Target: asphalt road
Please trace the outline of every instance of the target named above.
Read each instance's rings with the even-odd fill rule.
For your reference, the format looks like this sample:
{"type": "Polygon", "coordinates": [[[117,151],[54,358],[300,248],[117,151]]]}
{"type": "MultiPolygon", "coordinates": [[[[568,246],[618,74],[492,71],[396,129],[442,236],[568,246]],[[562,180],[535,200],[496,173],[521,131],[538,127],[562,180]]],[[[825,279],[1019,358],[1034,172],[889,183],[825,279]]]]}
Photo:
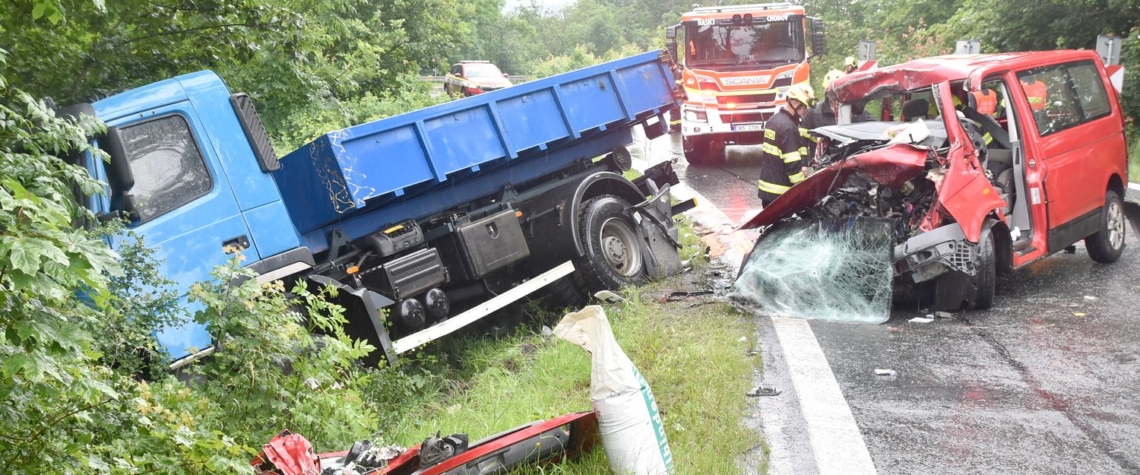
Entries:
{"type": "MultiPolygon", "coordinates": [[[[997,301],[990,311],[965,312],[927,323],[909,322],[926,314],[897,306],[888,322],[880,325],[850,324],[811,321],[808,325],[848,406],[878,473],[1094,473],[1099,474],[1140,473],[1140,281],[1140,242],[1131,234],[1122,261],[1108,266],[1092,263],[1082,245],[1074,254],[1058,254],[999,279],[997,301]],[[893,376],[876,376],[876,369],[893,371],[893,376]]],[[[756,380],[783,391],[778,397],[758,398],[752,419],[769,436],[772,473],[815,473],[835,471],[823,465],[804,413],[804,397],[793,383],[786,356],[796,349],[781,347],[770,318],[759,318],[758,335],[765,359],[765,372],[756,380]]],[[[689,167],[682,157],[676,167],[685,183],[736,223],[758,209],[755,184],[759,169],[752,162],[759,151],[754,147],[730,147],[727,164],[720,167],[689,167]]],[[[634,146],[634,156],[651,163],[682,156],[678,133],[634,146]]]]}

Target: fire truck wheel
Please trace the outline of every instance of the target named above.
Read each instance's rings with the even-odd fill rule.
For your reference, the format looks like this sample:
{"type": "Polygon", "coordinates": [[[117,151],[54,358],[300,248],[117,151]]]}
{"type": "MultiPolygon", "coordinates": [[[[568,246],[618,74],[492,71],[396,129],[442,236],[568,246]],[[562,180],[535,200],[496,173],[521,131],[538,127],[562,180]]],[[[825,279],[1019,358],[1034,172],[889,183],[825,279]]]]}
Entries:
{"type": "Polygon", "coordinates": [[[639,285],[645,283],[645,265],[636,231],[637,225],[630,211],[629,203],[615,195],[601,195],[587,202],[579,218],[579,235],[586,255],[578,259],[576,276],[580,288],[589,292],[600,290],[616,290],[628,285],[639,285]]]}
{"type": "Polygon", "coordinates": [[[723,142],[702,137],[687,138],[683,137],[683,149],[686,160],[690,165],[703,166],[712,166],[723,162],[724,158],[724,146],[723,142]]]}
{"type": "Polygon", "coordinates": [[[984,230],[982,238],[977,250],[977,272],[974,278],[976,292],[972,308],[978,310],[989,309],[993,303],[996,291],[996,256],[993,230],[984,230]]]}
{"type": "Polygon", "coordinates": [[[1121,256],[1125,243],[1126,220],[1120,196],[1113,190],[1107,190],[1098,232],[1086,238],[1085,242],[1089,255],[1094,261],[1107,264],[1116,262],[1121,256]]]}

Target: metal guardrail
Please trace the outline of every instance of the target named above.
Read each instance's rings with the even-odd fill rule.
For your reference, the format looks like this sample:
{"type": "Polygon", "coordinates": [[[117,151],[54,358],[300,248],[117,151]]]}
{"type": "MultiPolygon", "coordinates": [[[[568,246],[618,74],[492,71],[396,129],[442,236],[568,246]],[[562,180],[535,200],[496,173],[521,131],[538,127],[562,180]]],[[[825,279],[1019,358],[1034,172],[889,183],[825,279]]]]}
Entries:
{"type": "MultiPolygon", "coordinates": [[[[518,84],[532,80],[530,76],[520,75],[511,75],[507,78],[514,84],[518,84]]],[[[445,76],[420,76],[420,79],[426,82],[442,84],[444,81],[445,76]]]]}

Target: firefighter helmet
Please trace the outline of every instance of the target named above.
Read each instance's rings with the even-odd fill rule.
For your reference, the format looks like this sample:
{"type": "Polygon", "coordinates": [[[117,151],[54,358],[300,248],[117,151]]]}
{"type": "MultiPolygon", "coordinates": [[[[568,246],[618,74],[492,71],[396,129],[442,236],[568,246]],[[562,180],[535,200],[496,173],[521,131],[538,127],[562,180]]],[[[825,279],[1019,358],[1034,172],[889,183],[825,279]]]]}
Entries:
{"type": "Polygon", "coordinates": [[[824,89],[828,88],[835,79],[841,78],[844,74],[838,70],[832,69],[826,73],[823,79],[823,83],[824,89]]]}
{"type": "Polygon", "coordinates": [[[809,107],[813,106],[815,101],[814,92],[810,85],[805,83],[792,85],[786,92],[786,97],[790,100],[796,100],[809,107]]]}
{"type": "Polygon", "coordinates": [[[853,70],[858,68],[858,64],[854,56],[847,56],[844,60],[843,66],[846,71],[849,72],[853,70]]]}

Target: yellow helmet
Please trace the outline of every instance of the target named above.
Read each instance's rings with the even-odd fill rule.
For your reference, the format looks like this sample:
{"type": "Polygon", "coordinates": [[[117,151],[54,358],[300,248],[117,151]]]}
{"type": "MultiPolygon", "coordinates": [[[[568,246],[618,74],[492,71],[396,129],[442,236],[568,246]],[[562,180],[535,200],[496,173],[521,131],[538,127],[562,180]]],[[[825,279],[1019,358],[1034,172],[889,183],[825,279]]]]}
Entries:
{"type": "Polygon", "coordinates": [[[787,99],[792,100],[796,100],[804,104],[809,107],[813,106],[815,101],[814,92],[810,85],[806,83],[794,84],[787,90],[786,95],[787,99]]]}
{"type": "Polygon", "coordinates": [[[823,83],[824,89],[827,89],[834,80],[841,78],[844,74],[838,70],[832,69],[826,73],[823,79],[823,83]]]}
{"type": "Polygon", "coordinates": [[[843,65],[846,67],[850,67],[857,68],[858,66],[856,59],[854,56],[847,56],[844,60],[844,61],[843,65]]]}

